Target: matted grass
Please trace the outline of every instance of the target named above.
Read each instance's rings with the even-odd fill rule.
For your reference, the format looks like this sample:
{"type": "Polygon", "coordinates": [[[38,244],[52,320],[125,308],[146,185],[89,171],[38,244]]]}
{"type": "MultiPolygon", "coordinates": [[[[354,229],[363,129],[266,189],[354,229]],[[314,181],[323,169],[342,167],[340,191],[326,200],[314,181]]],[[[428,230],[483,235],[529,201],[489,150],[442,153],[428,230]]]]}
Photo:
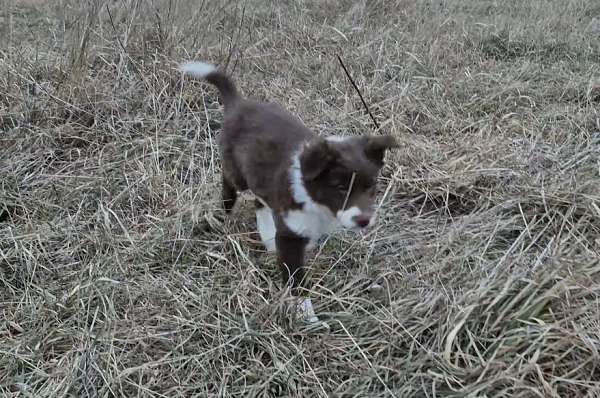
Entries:
{"type": "Polygon", "coordinates": [[[589,24],[600,12],[597,1],[554,0],[516,1],[301,1],[267,2],[115,1],[56,2],[5,0],[0,11],[0,294],[0,396],[278,396],[397,397],[422,396],[591,397],[600,395],[600,37],[589,24]],[[385,133],[396,135],[402,148],[390,155],[381,180],[380,224],[366,235],[339,234],[331,237],[310,260],[316,309],[331,325],[330,333],[299,328],[285,308],[274,257],[263,253],[256,241],[252,204],[242,203],[231,217],[225,217],[219,205],[220,163],[215,141],[223,115],[214,89],[183,77],[173,69],[178,62],[193,59],[225,65],[245,94],[281,103],[321,135],[373,133],[371,122],[334,56],[340,53],[385,133]],[[375,281],[385,288],[378,293],[367,289],[375,281]]]}

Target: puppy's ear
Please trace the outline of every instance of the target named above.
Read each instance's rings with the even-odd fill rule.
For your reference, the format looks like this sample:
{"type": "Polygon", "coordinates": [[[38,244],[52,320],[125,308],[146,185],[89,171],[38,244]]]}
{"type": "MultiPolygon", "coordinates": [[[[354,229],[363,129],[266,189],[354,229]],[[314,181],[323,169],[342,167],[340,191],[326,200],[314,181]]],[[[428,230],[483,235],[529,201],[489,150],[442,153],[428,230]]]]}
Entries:
{"type": "Polygon", "coordinates": [[[333,150],[325,139],[321,138],[317,138],[308,144],[303,150],[300,156],[300,162],[303,178],[309,181],[316,179],[326,170],[334,159],[334,155],[333,150]]]}
{"type": "Polygon", "coordinates": [[[371,136],[366,138],[365,149],[365,153],[368,158],[374,162],[379,165],[383,164],[384,155],[386,150],[393,148],[398,148],[399,146],[396,140],[393,136],[389,135],[384,135],[382,136],[371,136]]]}

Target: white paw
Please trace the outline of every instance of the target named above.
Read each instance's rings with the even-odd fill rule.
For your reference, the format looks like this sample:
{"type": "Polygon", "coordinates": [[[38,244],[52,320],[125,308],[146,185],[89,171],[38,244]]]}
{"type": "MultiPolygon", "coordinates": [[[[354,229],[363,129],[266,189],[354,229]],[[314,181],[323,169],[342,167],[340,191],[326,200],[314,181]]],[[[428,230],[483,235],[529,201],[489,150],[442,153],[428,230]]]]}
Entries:
{"type": "Polygon", "coordinates": [[[316,317],[313,306],[312,307],[312,302],[310,298],[299,298],[299,311],[298,309],[299,314],[302,319],[312,323],[318,321],[318,317],[316,317]]]}
{"type": "Polygon", "coordinates": [[[310,298],[299,298],[299,314],[301,319],[310,324],[321,324],[324,326],[329,326],[324,322],[320,321],[316,315],[310,298]]]}
{"type": "Polygon", "coordinates": [[[367,290],[371,293],[380,294],[378,293],[383,293],[385,289],[384,286],[381,285],[377,283],[372,283],[372,284],[368,286],[367,290]]]}
{"type": "Polygon", "coordinates": [[[320,320],[316,315],[310,298],[299,298],[298,301],[298,317],[304,321],[309,330],[324,329],[328,331],[331,329],[327,322],[320,320]]]}

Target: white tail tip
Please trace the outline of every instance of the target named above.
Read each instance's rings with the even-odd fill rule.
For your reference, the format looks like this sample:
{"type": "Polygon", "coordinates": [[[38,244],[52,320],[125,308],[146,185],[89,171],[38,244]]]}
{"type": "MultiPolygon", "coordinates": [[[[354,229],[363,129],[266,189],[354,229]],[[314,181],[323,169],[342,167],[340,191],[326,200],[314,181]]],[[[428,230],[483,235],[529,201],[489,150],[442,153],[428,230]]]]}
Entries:
{"type": "Polygon", "coordinates": [[[216,70],[215,66],[207,63],[199,62],[189,62],[180,64],[179,69],[181,72],[190,74],[195,77],[200,78],[204,78],[211,73],[216,70]]]}

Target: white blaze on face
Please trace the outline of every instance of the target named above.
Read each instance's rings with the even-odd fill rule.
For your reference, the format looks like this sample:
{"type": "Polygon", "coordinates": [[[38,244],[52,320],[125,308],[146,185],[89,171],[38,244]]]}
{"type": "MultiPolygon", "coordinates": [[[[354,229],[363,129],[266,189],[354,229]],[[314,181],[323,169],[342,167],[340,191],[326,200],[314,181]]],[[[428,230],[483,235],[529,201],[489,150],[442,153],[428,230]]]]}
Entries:
{"type": "Polygon", "coordinates": [[[370,213],[364,213],[359,207],[353,206],[345,210],[339,210],[336,215],[338,220],[340,224],[343,228],[348,229],[366,228],[371,227],[374,223],[375,219],[375,215],[370,213]],[[359,217],[360,216],[365,216],[368,220],[368,225],[359,225],[356,221],[355,217],[359,217]]]}
{"type": "Polygon", "coordinates": [[[354,206],[344,210],[339,210],[336,215],[341,224],[343,228],[349,229],[353,229],[359,227],[354,220],[354,217],[360,215],[362,212],[358,207],[354,206]]]}

